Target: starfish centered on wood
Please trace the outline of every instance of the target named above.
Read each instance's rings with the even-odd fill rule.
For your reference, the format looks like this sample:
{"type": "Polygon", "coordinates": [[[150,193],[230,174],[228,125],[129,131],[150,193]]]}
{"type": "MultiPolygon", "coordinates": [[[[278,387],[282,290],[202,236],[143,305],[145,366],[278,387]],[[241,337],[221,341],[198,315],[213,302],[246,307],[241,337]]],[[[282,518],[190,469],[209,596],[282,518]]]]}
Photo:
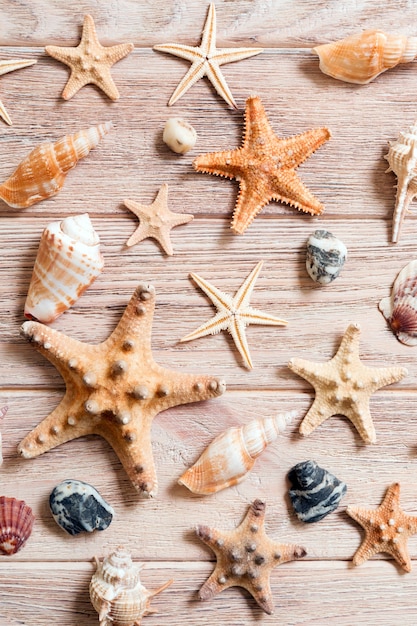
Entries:
{"type": "Polygon", "coordinates": [[[293,359],[289,362],[288,367],[310,383],[316,391],[316,396],[313,404],[301,423],[299,431],[304,435],[308,435],[326,420],[332,416],[338,414],[347,417],[353,424],[362,438],[367,443],[376,443],[376,435],[369,407],[370,396],[377,390],[385,386],[398,381],[407,375],[407,369],[400,367],[392,367],[376,368],[363,365],[359,357],[360,326],[352,323],[346,330],[339,348],[336,354],[329,362],[319,363],[297,358],[293,359]]]}
{"type": "Polygon", "coordinates": [[[256,55],[262,52],[263,48],[234,48],[216,49],[216,19],[215,6],[212,2],[210,6],[201,41],[200,46],[196,47],[174,43],[164,44],[154,46],[154,50],[168,53],[187,60],[192,64],[190,68],[175,90],[168,103],[168,107],[172,105],[195,83],[202,77],[207,76],[219,95],[232,107],[238,109],[220,68],[221,65],[245,59],[256,55]]]}
{"type": "Polygon", "coordinates": [[[83,343],[36,322],[24,322],[21,331],[22,335],[58,369],[66,384],[66,393],[58,407],[47,417],[20,443],[18,450],[24,458],[32,458],[50,450],[63,443],[82,436],[92,434],[100,435],[110,443],[120,460],[134,486],[143,497],[151,497],[157,494],[157,481],[151,446],[151,429],[153,418],[163,410],[179,405],[205,400],[221,395],[225,389],[225,383],[213,377],[181,373],[161,367],[153,360],[150,341],[155,297],[154,288],[150,285],[140,285],[136,290],[116,328],[107,340],[97,345],[83,343]]]}
{"type": "Polygon", "coordinates": [[[81,40],[77,47],[64,47],[49,45],[45,47],[45,51],[51,56],[71,68],[71,74],[62,94],[63,99],[69,100],[83,87],[88,84],[96,84],[110,99],[115,100],[119,99],[120,95],[109,70],[114,64],[128,55],[134,48],[133,43],[120,44],[107,47],[102,46],[98,39],[92,15],[85,15],[81,40]]]}
{"type": "Polygon", "coordinates": [[[215,552],[217,561],[215,569],[199,591],[200,600],[207,600],[224,590],[232,586],[239,586],[244,588],[250,593],[261,608],[268,614],[272,614],[274,609],[270,584],[270,576],[272,569],[281,564],[304,557],[307,551],[301,546],[292,544],[283,544],[275,542],[266,535],[264,527],[265,510],[266,504],[260,500],[255,500],[250,506],[244,519],[240,525],[232,531],[222,531],[202,525],[197,526],[196,531],[198,537],[215,552]]]}
{"type": "MultiPolygon", "coordinates": [[[[37,63],[37,60],[17,59],[12,60],[6,60],[0,61],[0,75],[3,75],[7,73],[27,67],[37,63]]],[[[0,99],[0,116],[8,125],[12,125],[12,122],[3,103],[2,103],[0,99]]]]}

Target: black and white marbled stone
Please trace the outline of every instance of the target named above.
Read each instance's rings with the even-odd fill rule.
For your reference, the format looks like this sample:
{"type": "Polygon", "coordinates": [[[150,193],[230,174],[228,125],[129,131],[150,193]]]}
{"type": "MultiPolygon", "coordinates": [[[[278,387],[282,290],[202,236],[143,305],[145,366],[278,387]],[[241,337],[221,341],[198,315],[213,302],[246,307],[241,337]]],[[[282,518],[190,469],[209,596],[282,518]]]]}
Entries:
{"type": "Polygon", "coordinates": [[[307,254],[306,265],[307,271],[312,280],[321,284],[327,284],[333,281],[339,274],[344,264],[347,257],[347,250],[345,244],[331,233],[325,230],[316,230],[309,238],[307,244],[307,254]]]}
{"type": "Polygon", "coordinates": [[[114,514],[114,510],[100,495],[96,489],[87,483],[81,481],[68,479],[63,481],[55,487],[50,495],[49,503],[52,514],[57,524],[70,534],[74,535],[84,532],[92,532],[95,530],[105,530],[110,524],[114,514]]]}
{"type": "Polygon", "coordinates": [[[296,514],[301,521],[308,523],[317,522],[333,511],[337,508],[341,499],[347,490],[346,484],[338,479],[328,471],[318,466],[316,462],[310,460],[298,464],[292,468],[288,474],[292,487],[289,491],[290,498],[296,514]]]}

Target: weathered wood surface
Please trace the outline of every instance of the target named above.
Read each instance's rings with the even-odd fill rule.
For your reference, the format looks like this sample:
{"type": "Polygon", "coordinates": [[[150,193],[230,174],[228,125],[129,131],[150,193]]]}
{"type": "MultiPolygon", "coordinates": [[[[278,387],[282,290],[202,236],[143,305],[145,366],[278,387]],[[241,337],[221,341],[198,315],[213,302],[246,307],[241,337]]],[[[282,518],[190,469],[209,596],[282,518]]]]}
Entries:
{"type": "MultiPolygon", "coordinates": [[[[0,128],[0,180],[4,180],[33,146],[111,118],[116,126],[71,173],[58,196],[20,212],[0,203],[0,406],[10,405],[2,428],[4,460],[0,473],[1,493],[26,499],[38,518],[27,547],[11,559],[0,557],[0,624],[91,626],[99,621],[87,598],[92,559],[123,543],[146,565],[142,581],[152,590],[173,576],[175,585],[153,601],[159,615],[146,617],[144,624],[245,625],[263,623],[289,626],[335,624],[415,626],[415,572],[404,575],[384,554],[356,569],[349,564],[363,533],[344,511],[348,504],[377,507],[389,483],[401,482],[403,510],[417,516],[417,430],[414,426],[417,384],[415,350],[395,341],[376,305],[387,294],[398,271],[415,256],[416,218],[407,215],[399,245],[390,244],[395,177],[385,173],[388,142],[416,118],[416,63],[400,66],[362,87],[340,83],[322,74],[309,46],[373,27],[415,35],[410,26],[417,21],[417,8],[401,0],[377,8],[373,2],[217,1],[218,46],[266,46],[264,54],[222,68],[241,110],[232,112],[203,79],[169,110],[165,104],[188,66],[184,61],[151,50],[153,44],[171,41],[198,44],[208,4],[192,1],[84,3],[71,6],[58,1],[1,1],[0,58],[38,58],[37,65],[0,77],[0,95],[14,123],[0,128]],[[159,483],[157,499],[139,502],[114,452],[104,440],[92,436],[68,443],[29,462],[17,457],[16,444],[58,404],[65,388],[57,371],[19,336],[25,299],[41,231],[50,221],[88,211],[101,238],[106,269],[73,308],[52,326],[83,341],[100,342],[112,331],[139,281],[154,283],[157,293],[152,342],[155,360],[166,367],[220,375],[227,380],[228,392],[216,400],[169,410],[155,418],[151,435],[159,483]],[[275,202],[266,207],[243,236],[235,236],[229,229],[238,183],[195,173],[191,162],[198,153],[239,146],[242,137],[244,101],[250,93],[260,94],[275,132],[282,137],[320,126],[330,127],[333,138],[299,168],[300,176],[327,208],[322,217],[314,219],[275,202]],[[370,404],[379,442],[367,447],[345,417],[333,417],[306,439],[298,435],[298,427],[313,399],[313,389],[286,367],[294,355],[322,362],[332,357],[349,322],[362,324],[361,357],[368,366],[396,364],[408,367],[409,377],[374,394],[370,404]],[[241,521],[249,503],[258,496],[267,502],[266,530],[273,539],[306,545],[308,557],[274,570],[271,579],[277,616],[263,615],[246,593],[233,588],[204,605],[195,594],[211,570],[213,554],[195,538],[194,526],[201,522],[229,530],[241,521]],[[212,439],[227,427],[296,408],[296,419],[261,456],[247,480],[210,498],[194,496],[175,482],[212,439]],[[178,340],[213,315],[213,307],[188,276],[193,270],[226,292],[233,294],[260,258],[265,262],[253,294],[252,305],[289,320],[286,328],[248,327],[247,335],[255,368],[246,371],[230,338],[225,333],[181,345],[178,340]],[[136,50],[111,70],[122,97],[114,104],[90,85],[66,103],[60,97],[69,70],[43,53],[44,44],[77,45],[84,12],[93,13],[102,44],[133,40],[136,50]],[[92,482],[116,510],[116,518],[106,532],[71,538],[57,527],[48,509],[48,494],[59,481],[71,477],[92,482]],[[348,483],[348,491],[338,511],[316,525],[302,525],[289,510],[286,473],[295,463],[312,458],[348,483]],[[151,204],[161,183],[168,182],[170,209],[195,214],[194,222],[171,231],[175,256],[165,257],[152,239],[126,250],[124,244],[138,223],[123,205],[124,197],[151,204]],[[350,257],[339,279],[325,289],[313,284],[305,272],[305,241],[318,226],[331,230],[347,244],[350,257]],[[197,148],[182,158],[170,153],[161,140],[165,119],[176,114],[185,118],[198,129],[197,148]]],[[[410,555],[417,560],[417,539],[409,539],[410,555]]]]}

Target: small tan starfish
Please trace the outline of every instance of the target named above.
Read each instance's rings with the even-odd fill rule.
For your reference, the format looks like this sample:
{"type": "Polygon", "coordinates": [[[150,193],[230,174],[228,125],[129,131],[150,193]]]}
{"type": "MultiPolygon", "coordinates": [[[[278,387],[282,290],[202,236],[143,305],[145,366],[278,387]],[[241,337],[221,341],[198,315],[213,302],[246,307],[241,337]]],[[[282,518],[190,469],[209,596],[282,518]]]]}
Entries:
{"type": "MultiPolygon", "coordinates": [[[[6,60],[0,61],[0,76],[10,72],[30,66],[38,62],[36,60],[16,59],[14,60],[6,60]]],[[[12,125],[12,122],[3,103],[2,103],[0,99],[0,116],[8,125],[12,125]]]]}
{"type": "Polygon", "coordinates": [[[100,44],[96,31],[92,15],[85,15],[84,20],[81,41],[77,47],[64,47],[49,45],[45,47],[45,51],[51,56],[71,68],[71,74],[62,94],[64,100],[69,100],[83,87],[88,84],[93,84],[97,86],[112,100],[117,100],[120,96],[111,76],[110,69],[114,64],[128,55],[135,46],[131,43],[121,44],[105,47],[100,44]]]}
{"type": "Polygon", "coordinates": [[[264,262],[260,261],[246,279],[233,298],[222,292],[207,281],[195,274],[189,274],[210,299],[217,309],[217,314],[193,332],[182,338],[179,342],[184,342],[212,334],[216,334],[223,330],[227,330],[231,334],[236,346],[244,361],[245,366],[250,369],[253,367],[245,332],[246,326],[253,324],[278,326],[287,324],[287,322],[274,316],[266,314],[249,306],[251,295],[257,278],[264,262]]]}
{"type": "Polygon", "coordinates": [[[173,250],[170,238],[170,232],[172,228],[190,222],[194,216],[190,214],[182,214],[171,212],[168,207],[168,184],[163,184],[160,189],[154,202],[149,206],[140,204],[132,200],[126,199],[123,201],[127,208],[131,211],[139,218],[140,222],[139,226],[126,243],[128,247],[132,246],[149,237],[157,240],[167,255],[173,255],[173,250]]]}
{"type": "Polygon", "coordinates": [[[64,379],[66,386],[65,396],[55,410],[24,438],[17,449],[24,458],[32,458],[50,450],[63,443],[88,434],[100,435],[109,442],[118,456],[134,486],[142,496],[149,497],[156,495],[157,481],[151,446],[151,428],[154,417],[163,410],[179,405],[204,400],[221,395],[225,389],[224,382],[212,377],[173,371],[162,367],[153,360],[151,349],[151,335],[155,296],[155,289],[150,285],[140,285],[133,295],[119,323],[108,339],[97,345],[82,343],[44,325],[36,322],[25,322],[21,329],[22,335],[55,366],[64,379]]]}
{"type": "Polygon", "coordinates": [[[328,363],[318,363],[296,358],[289,362],[288,367],[309,382],[314,388],[316,392],[314,403],[301,423],[299,431],[304,435],[308,435],[326,420],[332,416],[337,414],[345,416],[352,422],[365,442],[370,443],[376,443],[376,435],[369,407],[370,396],[377,390],[385,386],[398,381],[408,374],[407,369],[400,367],[394,367],[376,368],[363,365],[359,357],[359,348],[360,328],[358,324],[350,324],[346,330],[339,348],[336,354],[328,363]]]}
{"type": "Polygon", "coordinates": [[[217,561],[215,569],[199,591],[200,600],[207,600],[224,590],[232,586],[239,586],[244,588],[250,593],[261,608],[268,614],[273,614],[274,607],[270,585],[270,575],[273,568],[284,563],[301,558],[306,555],[306,551],[302,546],[291,544],[283,544],[272,541],[265,533],[264,523],[266,504],[260,500],[255,500],[250,506],[244,519],[240,525],[232,531],[222,531],[202,525],[197,526],[196,531],[198,537],[214,551],[217,561]]]}
{"type": "Polygon", "coordinates": [[[377,553],[384,552],[391,555],[405,571],[411,572],[411,563],[407,546],[408,538],[417,533],[417,517],[410,516],[404,513],[399,505],[400,491],[400,483],[393,483],[388,489],[381,505],[376,509],[369,510],[358,507],[347,507],[347,513],[364,528],[366,534],[364,540],[354,556],[352,561],[354,565],[360,565],[377,553]]]}
{"type": "Polygon", "coordinates": [[[294,170],[309,157],[325,142],[331,137],[328,128],[313,129],[298,135],[282,139],[278,138],[272,130],[260,99],[254,96],[249,98],[246,103],[244,140],[242,146],[236,150],[209,153],[198,156],[193,163],[194,169],[200,172],[212,174],[239,181],[239,193],[233,216],[231,229],[241,235],[265,205],[274,200],[289,204],[305,212],[315,215],[320,215],[325,208],[303,184],[294,170]]]}
{"type": "Polygon", "coordinates": [[[219,95],[233,108],[237,107],[226,81],[220,69],[221,65],[245,59],[256,55],[262,52],[263,48],[234,48],[216,49],[216,20],[215,5],[211,3],[209,9],[200,45],[196,47],[173,43],[157,45],[152,49],[165,52],[189,61],[192,65],[173,93],[167,105],[172,105],[187,92],[189,88],[201,78],[207,76],[219,95]]]}

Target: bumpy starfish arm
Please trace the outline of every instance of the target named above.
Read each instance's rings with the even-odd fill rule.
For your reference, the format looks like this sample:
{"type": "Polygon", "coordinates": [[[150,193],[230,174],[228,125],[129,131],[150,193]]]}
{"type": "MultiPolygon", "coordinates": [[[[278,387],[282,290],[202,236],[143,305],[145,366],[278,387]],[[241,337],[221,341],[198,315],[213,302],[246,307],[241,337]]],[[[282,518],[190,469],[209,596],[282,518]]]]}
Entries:
{"type": "Polygon", "coordinates": [[[230,315],[226,312],[219,312],[205,323],[200,326],[196,330],[180,339],[180,342],[185,342],[189,341],[205,336],[212,334],[217,334],[223,330],[228,329],[229,325],[230,315]]]}
{"type": "Polygon", "coordinates": [[[134,47],[134,43],[125,43],[121,44],[117,44],[113,46],[107,47],[103,47],[103,54],[104,58],[108,61],[109,65],[117,62],[124,58],[133,51],[134,47]]]}
{"type": "MultiPolygon", "coordinates": [[[[115,101],[120,98],[120,94],[114,82],[109,68],[102,68],[99,74],[93,73],[88,82],[94,84],[100,88],[111,100],[115,101]]],[[[66,85],[65,92],[67,88],[66,85]]]]}
{"type": "Polygon", "coordinates": [[[400,367],[372,368],[366,366],[362,366],[365,370],[371,382],[370,387],[371,393],[383,387],[399,381],[407,375],[408,371],[406,368],[400,367]]]}
{"type": "Polygon", "coordinates": [[[331,136],[330,131],[326,128],[319,128],[306,131],[298,135],[283,139],[274,138],[273,144],[276,150],[283,155],[283,160],[286,166],[293,168],[297,167],[313,154],[319,147],[329,140],[331,136]]]}
{"type": "Polygon", "coordinates": [[[323,212],[324,207],[310,191],[301,181],[297,175],[293,170],[281,169],[277,175],[270,180],[271,189],[270,198],[290,205],[304,212],[314,215],[319,215],[323,212]]]}
{"type": "Polygon", "coordinates": [[[309,382],[314,387],[316,387],[316,383],[327,383],[335,389],[337,388],[337,383],[331,380],[331,361],[327,363],[318,363],[299,358],[291,358],[287,366],[294,372],[309,382]]]}
{"type": "Polygon", "coordinates": [[[300,424],[299,431],[302,435],[307,436],[310,434],[325,421],[334,414],[334,411],[328,402],[316,397],[310,409],[305,416],[300,424]]]}
{"type": "Polygon", "coordinates": [[[359,407],[355,406],[351,407],[346,413],[346,415],[353,424],[364,441],[369,444],[376,443],[376,434],[370,411],[368,405],[359,407]]]}
{"type": "Polygon", "coordinates": [[[75,71],[72,71],[69,79],[65,86],[63,91],[61,95],[64,100],[69,100],[83,87],[91,82],[91,77],[86,74],[81,74],[75,71]]]}
{"type": "Polygon", "coordinates": [[[209,153],[202,154],[195,158],[192,164],[195,170],[202,173],[207,173],[232,179],[238,178],[241,179],[241,176],[244,172],[244,165],[239,158],[242,153],[240,148],[235,150],[209,153]]]}

